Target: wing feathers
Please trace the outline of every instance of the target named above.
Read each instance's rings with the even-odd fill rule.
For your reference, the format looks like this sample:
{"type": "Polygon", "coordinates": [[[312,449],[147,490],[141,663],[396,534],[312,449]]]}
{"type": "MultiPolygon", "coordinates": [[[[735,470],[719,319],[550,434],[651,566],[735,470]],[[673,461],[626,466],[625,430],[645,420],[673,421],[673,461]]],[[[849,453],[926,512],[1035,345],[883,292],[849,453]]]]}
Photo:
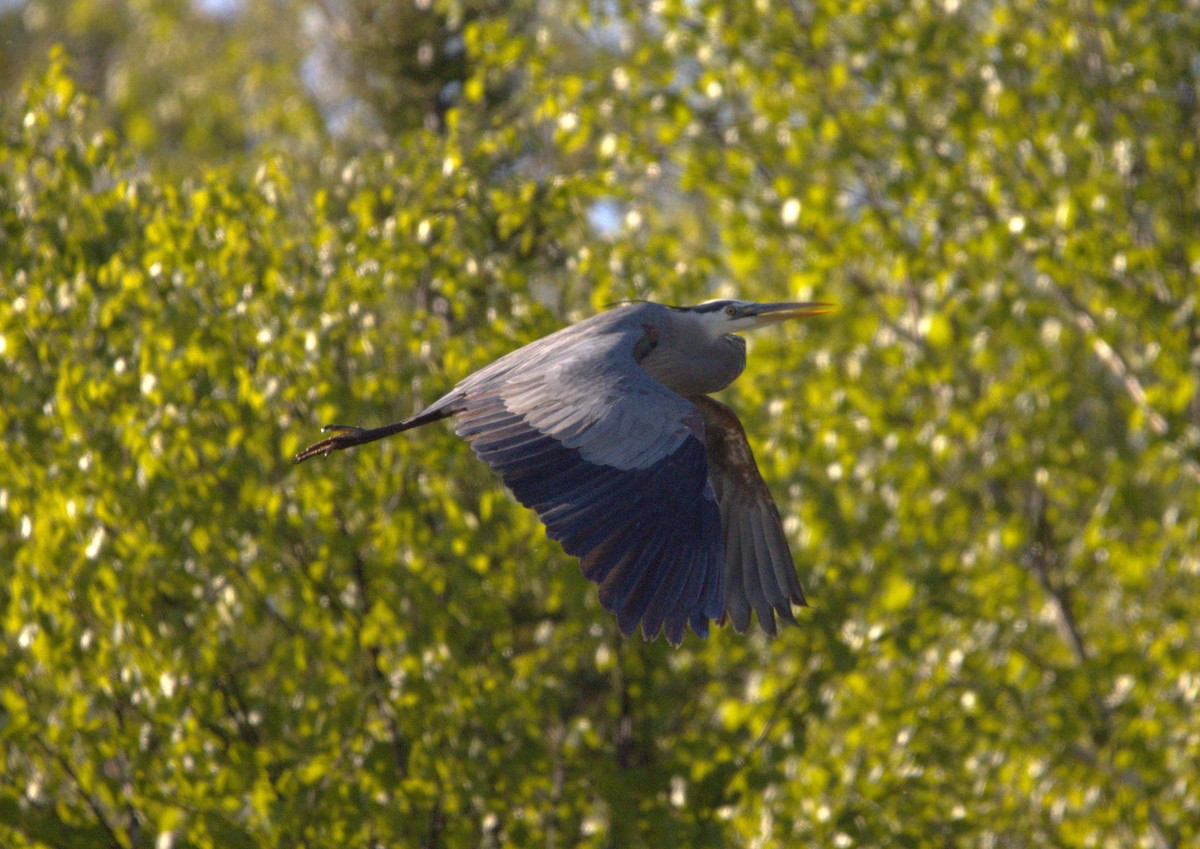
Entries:
{"type": "Polygon", "coordinates": [[[706,632],[709,619],[721,616],[724,560],[720,512],[710,485],[700,416],[694,405],[650,378],[633,359],[633,347],[645,332],[640,323],[632,330],[584,339],[564,350],[535,342],[523,362],[513,354],[492,374],[477,373],[456,387],[457,430],[505,481],[519,501],[537,512],[551,538],[560,540],[566,552],[580,557],[584,575],[597,584],[601,604],[617,616],[619,628],[628,635],[639,627],[651,638],[663,627],[669,641],[678,645],[689,622],[698,633],[706,632]]]}
{"type": "Polygon", "coordinates": [[[693,399],[703,417],[710,478],[720,504],[725,551],[724,613],[739,633],[750,627],[750,610],[754,611],[763,630],[772,635],[776,633],[775,613],[786,622],[794,622],[791,604],[805,605],[777,508],[758,470],[744,431],[732,410],[709,397],[702,396],[693,399]]]}
{"type": "Polygon", "coordinates": [[[650,623],[654,614],[651,608],[651,603],[659,589],[670,582],[673,576],[669,555],[665,551],[668,541],[666,537],[660,535],[649,542],[639,558],[640,571],[635,584],[624,597],[617,612],[619,629],[628,636],[632,635],[641,622],[646,638],[653,637],[658,628],[651,629],[650,623]]]}
{"type": "Polygon", "coordinates": [[[726,562],[730,565],[726,569],[726,589],[725,612],[731,620],[736,632],[743,633],[749,627],[751,607],[747,599],[744,570],[739,566],[743,561],[741,534],[732,533],[728,509],[723,516],[725,528],[726,552],[726,562]]]}
{"type": "Polygon", "coordinates": [[[670,567],[671,577],[662,581],[656,590],[642,621],[642,636],[652,640],[657,635],[666,621],[667,627],[667,640],[671,639],[670,633],[683,630],[684,616],[672,615],[682,601],[683,596],[672,597],[671,590],[681,574],[688,576],[696,570],[696,558],[697,554],[695,549],[685,549],[680,552],[676,552],[670,562],[670,566],[664,568],[664,573],[670,567]]]}
{"type": "Polygon", "coordinates": [[[748,598],[757,615],[761,628],[773,637],[776,632],[775,623],[771,605],[768,601],[767,590],[771,585],[764,582],[763,570],[769,568],[769,554],[762,543],[758,530],[750,512],[743,512],[739,524],[739,530],[747,557],[744,557],[741,567],[749,576],[746,582],[748,598]]]}

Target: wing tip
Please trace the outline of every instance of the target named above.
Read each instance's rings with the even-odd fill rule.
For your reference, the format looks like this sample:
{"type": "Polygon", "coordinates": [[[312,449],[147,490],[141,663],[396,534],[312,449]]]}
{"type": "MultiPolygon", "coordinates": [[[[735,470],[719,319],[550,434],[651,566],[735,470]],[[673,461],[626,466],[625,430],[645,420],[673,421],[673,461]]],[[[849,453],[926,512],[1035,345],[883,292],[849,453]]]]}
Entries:
{"type": "Polygon", "coordinates": [[[681,619],[669,620],[663,624],[663,628],[667,641],[673,648],[677,648],[681,646],[686,630],[686,619],[680,618],[681,619]]]}

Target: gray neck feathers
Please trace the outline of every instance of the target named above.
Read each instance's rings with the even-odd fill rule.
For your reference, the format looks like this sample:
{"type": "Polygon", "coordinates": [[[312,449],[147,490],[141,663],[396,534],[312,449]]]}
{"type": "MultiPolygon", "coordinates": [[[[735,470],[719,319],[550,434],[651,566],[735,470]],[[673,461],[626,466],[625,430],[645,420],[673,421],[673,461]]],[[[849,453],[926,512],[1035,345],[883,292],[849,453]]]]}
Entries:
{"type": "Polygon", "coordinates": [[[730,384],[743,371],[746,361],[746,342],[740,336],[724,335],[696,344],[698,340],[692,338],[687,346],[677,344],[675,340],[663,340],[640,363],[654,378],[676,392],[686,397],[715,392],[730,384]]]}

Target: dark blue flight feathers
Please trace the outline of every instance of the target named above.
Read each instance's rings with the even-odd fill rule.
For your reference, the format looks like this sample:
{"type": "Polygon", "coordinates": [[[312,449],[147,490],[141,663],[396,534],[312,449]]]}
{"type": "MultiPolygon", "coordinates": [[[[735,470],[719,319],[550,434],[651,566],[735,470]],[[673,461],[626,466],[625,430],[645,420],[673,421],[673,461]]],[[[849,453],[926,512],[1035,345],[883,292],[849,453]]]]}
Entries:
{"type": "Polygon", "coordinates": [[[588,461],[579,452],[531,426],[523,417],[506,409],[499,397],[477,398],[459,416],[456,430],[503,479],[521,503],[537,512],[552,539],[559,540],[566,552],[580,558],[584,575],[599,585],[599,597],[605,608],[616,615],[621,632],[630,636],[640,625],[645,636],[652,639],[662,628],[672,646],[680,644],[688,624],[697,634],[707,635],[709,620],[721,619],[724,603],[724,560],[722,527],[718,505],[708,478],[704,444],[694,436],[688,436],[676,450],[647,468],[623,469],[588,461]]]}

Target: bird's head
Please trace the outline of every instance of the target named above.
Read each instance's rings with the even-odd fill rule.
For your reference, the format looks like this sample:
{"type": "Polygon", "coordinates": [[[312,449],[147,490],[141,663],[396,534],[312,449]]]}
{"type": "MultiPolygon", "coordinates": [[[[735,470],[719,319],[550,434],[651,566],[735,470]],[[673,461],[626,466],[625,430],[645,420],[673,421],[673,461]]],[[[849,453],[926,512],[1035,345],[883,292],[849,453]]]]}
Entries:
{"type": "Polygon", "coordinates": [[[714,336],[734,334],[790,319],[816,316],[831,312],[834,308],[833,304],[818,302],[796,302],[758,303],[747,301],[722,299],[708,301],[696,306],[677,308],[690,315],[714,336]]]}

